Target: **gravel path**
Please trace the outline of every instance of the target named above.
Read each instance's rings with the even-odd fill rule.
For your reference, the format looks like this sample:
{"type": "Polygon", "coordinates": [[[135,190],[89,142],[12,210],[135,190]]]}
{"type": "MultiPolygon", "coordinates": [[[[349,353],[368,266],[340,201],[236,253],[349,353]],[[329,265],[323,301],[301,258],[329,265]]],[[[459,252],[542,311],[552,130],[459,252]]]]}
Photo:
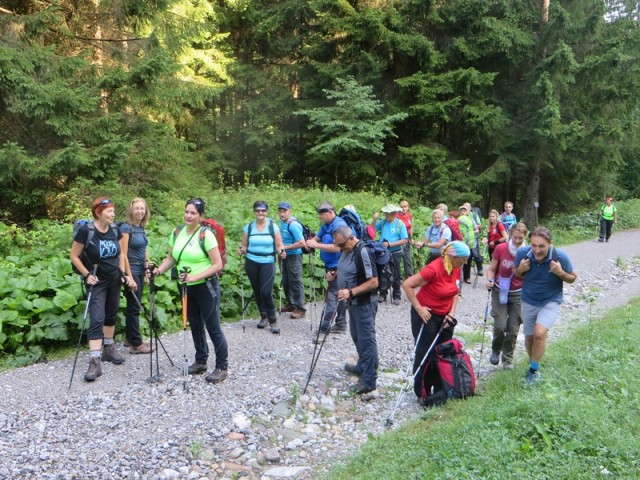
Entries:
{"type": "MultiPolygon", "coordinates": [[[[348,386],[356,381],[342,370],[342,365],[356,353],[348,334],[328,337],[306,395],[302,393],[314,347],[310,341],[313,321],[282,319],[280,336],[255,328],[255,319],[224,326],[230,349],[230,378],[220,385],[208,385],[202,375],[191,378],[189,392],[184,392],[181,372],[183,344],[182,332],[160,338],[177,367],[171,367],[164,353],[160,356],[161,382],[149,384],[149,356],[127,354],[124,366],[103,365],[103,376],[90,385],[81,381],[87,364],[86,353],[81,353],[72,390],[67,390],[73,358],[0,373],[0,479],[146,479],[321,478],[334,463],[342,461],[368,439],[367,435],[380,433],[396,399],[412,350],[407,302],[399,306],[381,305],[376,328],[380,354],[379,397],[367,403],[348,394],[348,386]]],[[[610,243],[585,242],[566,248],[579,275],[577,283],[566,287],[562,318],[552,331],[551,341],[575,324],[622,304],[640,291],[640,231],[616,232],[610,243]]],[[[460,335],[482,331],[486,289],[465,286],[458,314],[460,335]]],[[[396,425],[420,414],[421,410],[410,393],[396,413],[396,425]]],[[[485,343],[481,376],[490,375],[496,369],[488,363],[489,326],[485,343]]],[[[476,365],[480,345],[466,346],[476,365]]],[[[521,337],[516,355],[519,360],[525,358],[521,337]]],[[[194,359],[190,334],[187,339],[189,360],[194,359]]],[[[309,308],[318,317],[323,306],[309,308]]]]}

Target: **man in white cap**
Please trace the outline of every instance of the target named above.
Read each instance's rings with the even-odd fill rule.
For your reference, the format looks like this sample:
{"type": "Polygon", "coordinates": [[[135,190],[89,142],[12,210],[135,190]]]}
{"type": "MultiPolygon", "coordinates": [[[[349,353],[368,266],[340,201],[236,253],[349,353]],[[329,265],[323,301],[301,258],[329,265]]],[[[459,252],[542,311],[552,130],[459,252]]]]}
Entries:
{"type": "MultiPolygon", "coordinates": [[[[392,255],[393,272],[392,284],[393,298],[392,303],[398,306],[401,302],[401,264],[403,256],[403,246],[409,242],[409,239],[406,227],[402,221],[397,218],[397,213],[402,211],[401,207],[391,204],[387,204],[381,209],[385,218],[382,220],[378,220],[380,216],[378,212],[374,213],[372,223],[380,234],[380,242],[384,244],[389,250],[392,255]]],[[[386,301],[388,290],[381,290],[380,294],[382,301],[386,301]]]]}

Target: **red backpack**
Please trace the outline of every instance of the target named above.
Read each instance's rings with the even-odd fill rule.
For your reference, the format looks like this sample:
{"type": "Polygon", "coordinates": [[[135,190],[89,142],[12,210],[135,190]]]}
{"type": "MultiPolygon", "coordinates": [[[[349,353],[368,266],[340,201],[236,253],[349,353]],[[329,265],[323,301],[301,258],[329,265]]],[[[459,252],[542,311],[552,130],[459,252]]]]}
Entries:
{"type": "Polygon", "coordinates": [[[452,241],[458,240],[462,242],[463,238],[459,225],[459,221],[455,218],[449,216],[443,223],[447,225],[450,229],[452,233],[452,241]]]}
{"type": "Polygon", "coordinates": [[[442,405],[449,399],[454,398],[463,399],[474,394],[476,385],[474,373],[470,357],[463,349],[462,344],[456,339],[452,339],[434,347],[434,353],[429,360],[425,369],[425,378],[429,369],[437,369],[440,379],[436,384],[430,385],[423,382],[423,386],[421,394],[424,406],[442,405]]]}

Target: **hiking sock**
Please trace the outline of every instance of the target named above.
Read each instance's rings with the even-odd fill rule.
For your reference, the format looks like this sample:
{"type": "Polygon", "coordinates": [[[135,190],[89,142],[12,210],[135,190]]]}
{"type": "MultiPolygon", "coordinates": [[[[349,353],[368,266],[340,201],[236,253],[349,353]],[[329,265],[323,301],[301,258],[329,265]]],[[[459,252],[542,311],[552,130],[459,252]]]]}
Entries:
{"type": "Polygon", "coordinates": [[[539,369],[539,362],[535,362],[531,360],[530,361],[530,366],[529,370],[532,374],[536,373],[539,369]]]}
{"type": "Polygon", "coordinates": [[[101,350],[91,350],[90,353],[90,357],[94,357],[99,358],[101,357],[101,350]]]}
{"type": "Polygon", "coordinates": [[[109,338],[105,337],[103,340],[103,344],[105,345],[109,345],[114,343],[113,338],[109,338]]]}

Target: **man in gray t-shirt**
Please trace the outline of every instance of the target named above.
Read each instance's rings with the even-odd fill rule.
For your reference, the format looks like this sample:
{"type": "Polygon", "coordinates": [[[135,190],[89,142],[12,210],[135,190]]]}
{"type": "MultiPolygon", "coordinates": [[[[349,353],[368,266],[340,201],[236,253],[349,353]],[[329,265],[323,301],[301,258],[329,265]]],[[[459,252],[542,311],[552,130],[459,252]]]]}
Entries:
{"type": "Polygon", "coordinates": [[[338,301],[347,301],[349,305],[349,324],[351,336],[358,354],[357,364],[345,363],[345,371],[361,377],[354,389],[357,394],[366,394],[376,389],[377,371],[379,361],[378,356],[375,332],[375,317],[377,312],[378,298],[377,288],[378,284],[377,267],[373,256],[360,240],[355,237],[349,227],[341,226],[336,229],[333,235],[335,244],[342,252],[337,269],[338,301]]]}

